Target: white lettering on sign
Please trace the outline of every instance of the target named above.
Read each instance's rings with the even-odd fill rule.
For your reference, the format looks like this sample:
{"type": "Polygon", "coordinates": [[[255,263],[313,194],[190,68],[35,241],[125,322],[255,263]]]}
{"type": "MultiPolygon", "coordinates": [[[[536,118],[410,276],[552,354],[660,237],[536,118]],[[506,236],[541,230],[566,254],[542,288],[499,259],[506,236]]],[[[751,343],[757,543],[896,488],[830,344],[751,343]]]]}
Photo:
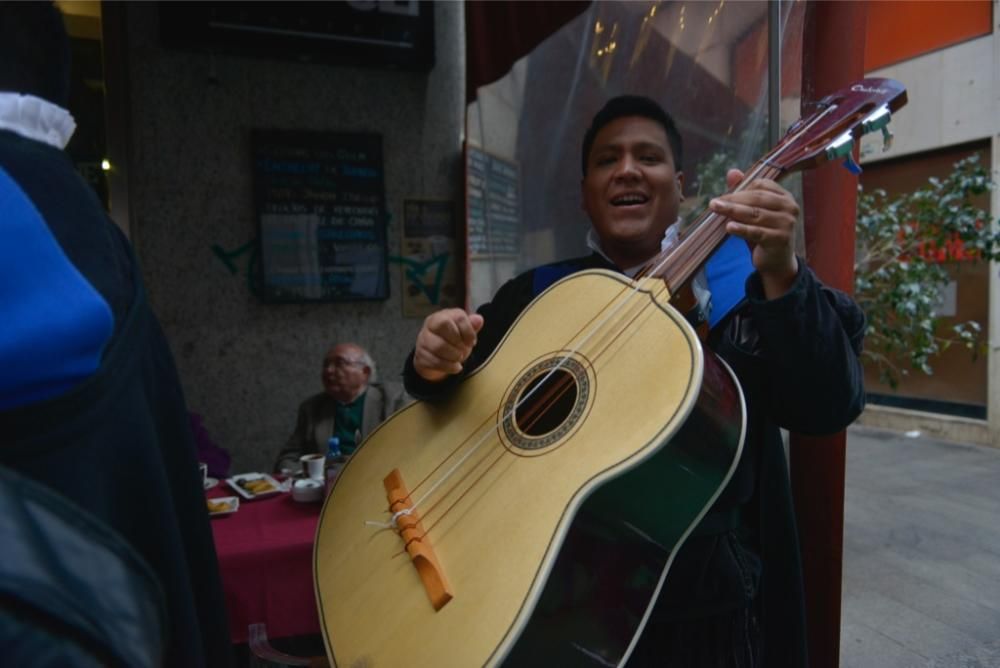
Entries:
{"type": "Polygon", "coordinates": [[[888,92],[888,90],[881,88],[875,88],[867,87],[861,84],[856,84],[851,87],[851,91],[858,92],[862,92],[874,94],[883,94],[888,92]]]}

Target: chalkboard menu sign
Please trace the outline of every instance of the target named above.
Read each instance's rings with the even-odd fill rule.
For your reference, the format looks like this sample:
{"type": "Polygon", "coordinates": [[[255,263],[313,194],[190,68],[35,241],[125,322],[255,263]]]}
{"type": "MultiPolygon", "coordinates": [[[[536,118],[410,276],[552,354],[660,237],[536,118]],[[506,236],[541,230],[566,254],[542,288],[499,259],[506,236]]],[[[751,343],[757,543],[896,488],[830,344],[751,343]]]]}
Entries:
{"type": "Polygon", "coordinates": [[[473,256],[515,255],[519,252],[518,237],[520,194],[518,165],[488,153],[468,143],[466,149],[466,198],[469,253],[473,256]]]}
{"type": "Polygon", "coordinates": [[[261,263],[260,296],[267,301],[322,301],[384,299],[388,297],[387,247],[381,136],[373,134],[354,134],[259,130],[252,133],[254,189],[261,263]]]}

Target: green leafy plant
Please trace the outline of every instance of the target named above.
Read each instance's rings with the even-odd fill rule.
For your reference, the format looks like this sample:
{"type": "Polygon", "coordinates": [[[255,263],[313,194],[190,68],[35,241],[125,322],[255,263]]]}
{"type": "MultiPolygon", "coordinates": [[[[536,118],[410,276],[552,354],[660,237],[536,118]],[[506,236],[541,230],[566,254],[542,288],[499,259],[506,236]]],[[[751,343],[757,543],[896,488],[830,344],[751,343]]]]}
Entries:
{"type": "MultiPolygon", "coordinates": [[[[868,320],[863,358],[865,364],[877,368],[880,381],[893,389],[913,370],[932,375],[932,359],[953,345],[963,345],[974,357],[985,349],[981,324],[973,320],[947,325],[936,312],[944,289],[951,281],[948,261],[963,258],[962,264],[1000,259],[1000,230],[991,227],[989,214],[972,204],[975,197],[991,190],[994,186],[977,153],[956,163],[946,178],[930,178],[926,186],[891,198],[881,188],[867,192],[858,187],[855,274],[855,299],[864,310],[868,320]]],[[[731,147],[714,154],[695,169],[696,178],[683,211],[686,224],[692,222],[703,211],[709,199],[725,191],[725,172],[738,162],[731,147]]],[[[750,141],[744,136],[738,146],[750,141]]]]}
{"type": "Polygon", "coordinates": [[[956,163],[946,178],[931,178],[925,187],[890,198],[881,188],[867,192],[858,188],[855,275],[855,298],[868,317],[864,361],[878,369],[880,381],[895,389],[911,369],[932,375],[932,359],[952,345],[960,344],[976,356],[983,348],[980,323],[969,321],[947,326],[935,312],[943,290],[951,280],[945,261],[961,259],[976,262],[1000,258],[1000,232],[991,227],[989,215],[972,204],[972,198],[994,187],[987,172],[979,163],[978,153],[956,163]]]}
{"type": "Polygon", "coordinates": [[[686,198],[681,207],[681,215],[686,225],[695,221],[707,207],[709,200],[727,192],[726,175],[730,169],[744,165],[743,169],[748,169],[750,164],[766,152],[766,135],[761,131],[759,122],[743,130],[734,142],[721,148],[705,160],[699,163],[692,173],[694,177],[686,190],[686,198]]]}

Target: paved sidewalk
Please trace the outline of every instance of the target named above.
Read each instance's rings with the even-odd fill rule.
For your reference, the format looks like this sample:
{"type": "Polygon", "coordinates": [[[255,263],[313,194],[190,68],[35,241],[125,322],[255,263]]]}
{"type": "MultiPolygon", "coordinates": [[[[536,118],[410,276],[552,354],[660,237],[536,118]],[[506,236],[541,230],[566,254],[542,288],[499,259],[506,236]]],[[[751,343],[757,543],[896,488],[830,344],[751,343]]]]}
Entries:
{"type": "Polygon", "coordinates": [[[1000,668],[1000,449],[946,442],[863,427],[853,427],[848,431],[841,657],[842,668],[1000,668]]]}

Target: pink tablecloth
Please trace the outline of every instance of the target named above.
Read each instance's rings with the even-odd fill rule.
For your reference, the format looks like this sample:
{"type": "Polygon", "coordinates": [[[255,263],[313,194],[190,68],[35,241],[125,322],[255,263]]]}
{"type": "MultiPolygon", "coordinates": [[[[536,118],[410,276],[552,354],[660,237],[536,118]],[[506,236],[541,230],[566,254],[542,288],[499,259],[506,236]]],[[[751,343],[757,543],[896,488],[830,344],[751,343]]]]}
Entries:
{"type": "MultiPolygon", "coordinates": [[[[249,623],[265,622],[268,638],[315,634],[320,630],[313,586],[312,551],[321,503],[296,503],[287,492],[251,501],[241,499],[239,510],[231,515],[213,517],[211,521],[220,567],[233,643],[247,642],[249,623]]],[[[223,482],[208,492],[208,498],[237,495],[223,482]]]]}

